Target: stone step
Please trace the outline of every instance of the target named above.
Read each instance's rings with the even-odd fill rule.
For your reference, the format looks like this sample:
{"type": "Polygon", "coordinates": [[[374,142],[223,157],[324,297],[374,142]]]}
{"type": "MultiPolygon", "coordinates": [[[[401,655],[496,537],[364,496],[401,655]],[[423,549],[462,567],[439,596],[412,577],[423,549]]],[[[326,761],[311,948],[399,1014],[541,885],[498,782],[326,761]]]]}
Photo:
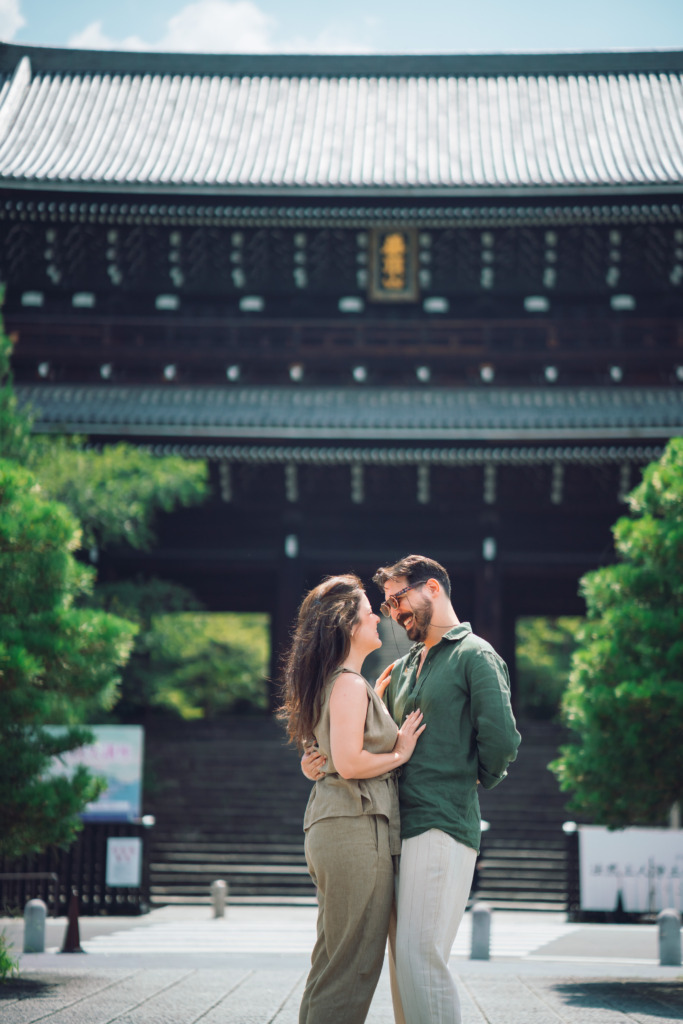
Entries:
{"type": "Polygon", "coordinates": [[[537,861],[518,862],[489,860],[486,856],[478,861],[478,871],[486,870],[488,877],[509,877],[510,872],[514,872],[515,877],[551,877],[566,878],[566,865],[561,862],[555,862],[545,863],[537,861]]]}
{"type": "MultiPolygon", "coordinates": [[[[155,861],[153,856],[151,866],[159,868],[163,864],[167,865],[194,864],[203,865],[208,863],[233,864],[239,864],[244,863],[247,856],[251,862],[267,865],[285,865],[306,863],[302,849],[299,853],[286,854],[268,853],[222,853],[215,851],[209,857],[209,851],[195,850],[193,851],[165,851],[163,855],[163,861],[155,861]]],[[[160,851],[155,850],[152,854],[160,855],[160,851]]]]}
{"type": "Polygon", "coordinates": [[[162,880],[176,880],[182,882],[184,878],[191,876],[204,876],[214,879],[222,877],[221,873],[231,875],[240,875],[278,877],[285,879],[287,876],[310,877],[306,864],[293,865],[243,864],[245,863],[233,864],[218,863],[216,864],[176,864],[172,865],[160,864],[150,865],[154,873],[155,882],[162,880]]]}
{"type": "MultiPolygon", "coordinates": [[[[257,894],[247,895],[239,895],[230,891],[228,897],[228,904],[280,906],[313,906],[317,904],[317,899],[315,895],[277,894],[261,895],[257,894]]],[[[164,906],[168,905],[181,906],[212,905],[212,896],[199,894],[186,896],[175,892],[162,891],[158,893],[153,892],[151,896],[151,903],[155,906],[164,906]]]]}
{"type": "Polygon", "coordinates": [[[531,848],[514,848],[498,847],[494,844],[486,843],[482,849],[481,857],[489,864],[533,861],[534,863],[546,861],[564,865],[567,859],[565,851],[561,849],[549,849],[542,846],[531,848]]]}
{"type": "MultiPolygon", "coordinates": [[[[231,900],[255,902],[313,902],[315,898],[303,855],[302,818],[311,787],[300,771],[298,753],[286,744],[282,726],[271,719],[246,716],[213,723],[196,723],[148,732],[148,749],[159,788],[144,810],[157,817],[157,826],[150,837],[152,900],[156,906],[165,903],[211,903],[209,884],[218,877],[228,880],[231,900]]],[[[483,852],[478,864],[478,890],[473,897],[485,899],[497,908],[565,910],[563,886],[566,839],[560,828],[568,817],[554,777],[546,767],[555,758],[562,733],[551,723],[523,723],[520,730],[525,741],[504,785],[480,793],[483,817],[492,827],[483,835],[483,852]]]]}
{"type": "Polygon", "coordinates": [[[524,876],[516,875],[510,878],[509,874],[506,878],[499,876],[487,876],[477,884],[477,893],[488,890],[511,895],[530,890],[540,897],[549,892],[556,894],[565,892],[565,887],[562,879],[554,879],[541,876],[524,876]]]}
{"type": "Polygon", "coordinates": [[[253,853],[266,852],[270,854],[293,854],[303,850],[304,837],[302,831],[300,841],[295,843],[283,843],[273,842],[263,843],[235,842],[228,838],[223,841],[208,841],[201,839],[194,840],[188,839],[179,841],[174,839],[170,836],[166,836],[152,843],[153,849],[179,852],[197,850],[209,852],[213,851],[237,853],[253,853]]]}
{"type": "Polygon", "coordinates": [[[491,894],[478,894],[474,902],[483,902],[487,904],[494,910],[526,911],[533,912],[563,913],[566,909],[566,902],[558,900],[540,900],[531,895],[527,897],[516,897],[512,899],[499,898],[496,893],[491,894]]]}
{"type": "Polygon", "coordinates": [[[527,836],[522,843],[516,838],[511,838],[505,833],[500,835],[500,830],[490,830],[483,835],[483,844],[487,850],[492,849],[503,851],[508,851],[513,854],[520,850],[523,856],[526,851],[548,850],[557,853],[566,853],[567,847],[567,841],[563,833],[551,832],[553,833],[527,836]]]}
{"type": "MultiPolygon", "coordinates": [[[[256,895],[265,896],[280,895],[315,896],[315,889],[312,884],[285,886],[275,883],[264,884],[261,880],[257,883],[247,878],[237,883],[227,879],[229,890],[229,898],[238,895],[256,895]]],[[[151,896],[158,902],[162,896],[171,895],[191,897],[211,895],[210,885],[200,882],[194,883],[172,884],[165,882],[158,882],[151,886],[151,896]]]]}

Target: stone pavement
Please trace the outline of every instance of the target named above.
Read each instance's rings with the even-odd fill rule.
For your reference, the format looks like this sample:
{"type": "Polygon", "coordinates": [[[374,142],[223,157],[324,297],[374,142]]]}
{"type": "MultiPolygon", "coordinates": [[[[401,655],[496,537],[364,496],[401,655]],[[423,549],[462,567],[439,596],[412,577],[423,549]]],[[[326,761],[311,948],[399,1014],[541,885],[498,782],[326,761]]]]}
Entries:
{"type": "MultiPolygon", "coordinates": [[[[140,918],[80,919],[82,954],[59,954],[67,921],[49,922],[46,953],[21,956],[21,976],[0,987],[0,1021],[4,1024],[210,1024],[295,1024],[315,931],[315,907],[257,907],[229,905],[225,919],[213,920],[207,907],[162,908],[140,918]]],[[[658,966],[657,926],[570,924],[561,914],[493,913],[491,961],[469,960],[471,917],[466,914],[450,966],[459,983],[464,1024],[661,1024],[683,1020],[683,969],[658,966]]],[[[387,972],[385,968],[366,1024],[393,1024],[387,972]]],[[[18,951],[22,946],[22,922],[0,921],[18,951]]]]}

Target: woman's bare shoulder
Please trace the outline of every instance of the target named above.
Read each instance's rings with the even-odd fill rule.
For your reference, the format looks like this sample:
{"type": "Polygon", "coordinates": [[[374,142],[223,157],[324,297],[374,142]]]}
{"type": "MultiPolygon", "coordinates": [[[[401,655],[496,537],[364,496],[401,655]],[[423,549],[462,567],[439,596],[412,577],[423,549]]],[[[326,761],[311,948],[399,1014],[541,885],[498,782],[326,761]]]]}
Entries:
{"type": "Polygon", "coordinates": [[[342,668],[334,680],[333,689],[333,694],[355,694],[367,691],[367,682],[361,674],[350,669],[342,668]]]}

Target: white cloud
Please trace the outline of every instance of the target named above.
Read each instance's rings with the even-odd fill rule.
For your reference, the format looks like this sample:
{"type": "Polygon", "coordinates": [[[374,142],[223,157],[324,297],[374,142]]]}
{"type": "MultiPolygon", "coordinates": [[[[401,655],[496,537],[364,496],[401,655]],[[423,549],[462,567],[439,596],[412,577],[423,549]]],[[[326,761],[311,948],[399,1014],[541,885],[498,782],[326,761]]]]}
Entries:
{"type": "Polygon", "coordinates": [[[264,12],[251,0],[197,0],[182,8],[168,20],[164,34],[160,40],[152,42],[133,36],[117,40],[104,34],[101,21],[93,22],[69,40],[69,46],[89,49],[138,50],[171,52],[268,53],[272,52],[345,53],[369,52],[370,47],[362,44],[357,38],[348,38],[335,26],[328,26],[315,36],[286,39],[278,37],[276,21],[264,12]]]}
{"type": "Polygon", "coordinates": [[[0,0],[0,39],[4,41],[10,41],[18,30],[26,23],[20,11],[19,0],[0,0]]]}
{"type": "Polygon", "coordinates": [[[233,52],[256,53],[272,49],[272,31],[275,26],[274,21],[249,0],[199,0],[183,8],[169,20],[166,33],[159,47],[170,52],[181,50],[195,52],[233,52]]]}
{"type": "Polygon", "coordinates": [[[79,33],[69,39],[68,46],[85,49],[120,50],[145,50],[154,48],[138,37],[131,36],[121,40],[116,40],[104,34],[101,21],[95,21],[79,33]]]}
{"type": "Polygon", "coordinates": [[[364,42],[356,35],[352,37],[346,35],[343,27],[332,24],[326,27],[313,37],[297,37],[284,41],[275,47],[278,52],[289,53],[355,54],[376,52],[369,42],[364,42]]]}

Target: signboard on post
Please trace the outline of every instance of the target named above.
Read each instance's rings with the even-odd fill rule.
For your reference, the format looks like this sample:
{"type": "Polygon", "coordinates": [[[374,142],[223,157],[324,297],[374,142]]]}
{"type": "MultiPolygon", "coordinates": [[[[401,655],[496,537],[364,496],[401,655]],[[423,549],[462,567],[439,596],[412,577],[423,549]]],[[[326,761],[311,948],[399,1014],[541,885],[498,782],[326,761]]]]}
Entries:
{"type": "Polygon", "coordinates": [[[107,842],[106,873],[105,883],[110,887],[137,887],[141,886],[142,870],[142,840],[138,837],[108,837],[107,842]]]}
{"type": "Polygon", "coordinates": [[[580,906],[583,911],[615,911],[620,899],[623,910],[628,913],[656,913],[663,909],[672,908],[680,912],[683,908],[683,829],[652,829],[632,827],[612,832],[603,826],[581,825],[579,831],[580,906]]]}

